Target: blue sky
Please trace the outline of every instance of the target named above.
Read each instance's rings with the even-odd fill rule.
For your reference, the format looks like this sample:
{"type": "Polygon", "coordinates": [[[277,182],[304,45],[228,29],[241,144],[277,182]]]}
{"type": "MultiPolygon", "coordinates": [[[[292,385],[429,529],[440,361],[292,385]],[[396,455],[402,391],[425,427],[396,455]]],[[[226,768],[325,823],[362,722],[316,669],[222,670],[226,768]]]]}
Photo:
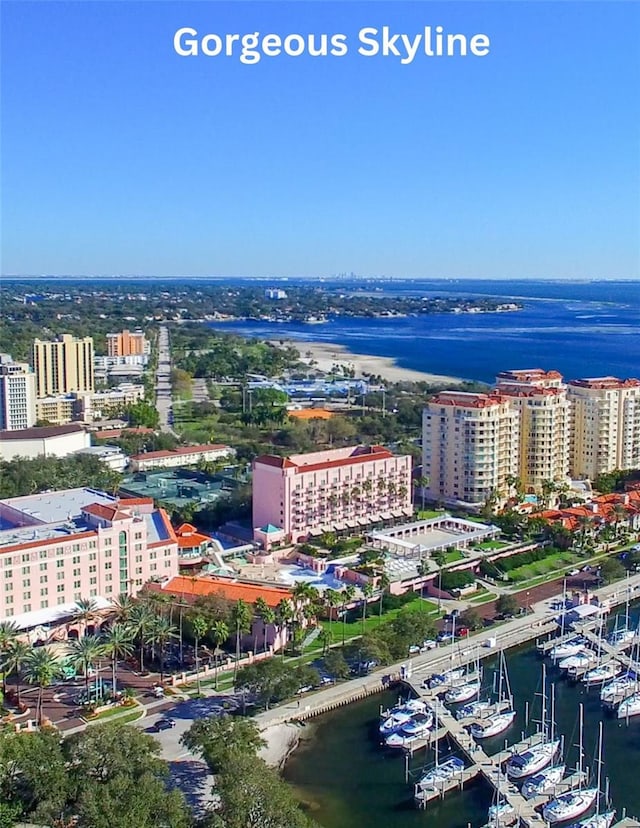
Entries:
{"type": "Polygon", "coordinates": [[[640,66],[637,43],[640,27],[640,4],[621,2],[266,2],[10,2],[4,3],[2,35],[2,124],[3,274],[324,275],[346,271],[416,277],[637,278],[640,274],[640,66]],[[235,58],[179,58],[172,49],[173,32],[185,25],[204,33],[347,33],[350,53],[343,58],[278,57],[247,66],[235,58]],[[446,31],[491,36],[491,54],[483,58],[418,58],[408,67],[391,58],[357,56],[357,30],[385,25],[397,32],[416,34],[426,25],[443,25],[446,31]]]}

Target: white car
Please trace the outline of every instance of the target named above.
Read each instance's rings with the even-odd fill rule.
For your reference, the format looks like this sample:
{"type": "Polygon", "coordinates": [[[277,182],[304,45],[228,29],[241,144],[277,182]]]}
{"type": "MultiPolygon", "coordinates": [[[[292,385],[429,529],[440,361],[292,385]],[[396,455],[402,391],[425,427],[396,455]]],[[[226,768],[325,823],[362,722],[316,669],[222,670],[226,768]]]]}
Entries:
{"type": "Polygon", "coordinates": [[[567,572],[567,574],[570,576],[575,576],[580,574],[580,570],[575,568],[567,572]]]}

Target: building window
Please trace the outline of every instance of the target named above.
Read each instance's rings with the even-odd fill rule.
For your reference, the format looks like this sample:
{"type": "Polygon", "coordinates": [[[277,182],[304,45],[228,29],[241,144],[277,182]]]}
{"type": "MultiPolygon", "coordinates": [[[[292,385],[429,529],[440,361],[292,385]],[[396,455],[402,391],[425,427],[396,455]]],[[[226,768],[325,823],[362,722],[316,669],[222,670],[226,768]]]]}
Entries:
{"type": "Polygon", "coordinates": [[[48,594],[48,588],[46,587],[42,588],[41,587],[40,594],[42,596],[47,596],[48,594]]]}
{"type": "Polygon", "coordinates": [[[73,556],[72,561],[73,564],[79,564],[80,562],[80,556],[73,556]]]}
{"type": "Polygon", "coordinates": [[[39,579],[39,582],[42,584],[46,584],[48,579],[46,575],[41,575],[39,579]]]}
{"type": "Polygon", "coordinates": [[[23,587],[30,587],[30,579],[23,579],[23,587]]]}
{"type": "Polygon", "coordinates": [[[28,554],[22,554],[21,559],[23,563],[29,562],[30,560],[30,555],[28,554]]]}
{"type": "Polygon", "coordinates": [[[57,580],[64,580],[65,577],[65,573],[63,572],[58,572],[57,575],[57,580]]]}
{"type": "Polygon", "coordinates": [[[30,573],[30,567],[22,567],[22,574],[25,575],[29,575],[30,573]]]}
{"type": "Polygon", "coordinates": [[[64,560],[57,560],[56,563],[56,567],[59,568],[65,567],[64,566],[64,560]]]}
{"type": "Polygon", "coordinates": [[[7,592],[12,591],[13,587],[13,584],[11,583],[5,583],[5,591],[7,592]]]}
{"type": "Polygon", "coordinates": [[[97,557],[97,553],[93,552],[89,554],[89,560],[91,561],[95,561],[97,557]]]}
{"type": "Polygon", "coordinates": [[[40,563],[39,566],[40,571],[46,571],[48,566],[47,563],[40,563]]]}
{"type": "Polygon", "coordinates": [[[112,573],[107,573],[105,576],[105,580],[108,582],[112,581],[113,575],[112,577],[112,573]]]}
{"type": "Polygon", "coordinates": [[[47,550],[40,550],[39,554],[39,558],[41,559],[45,559],[48,557],[48,553],[47,550]]]}
{"type": "Polygon", "coordinates": [[[81,582],[80,580],[76,580],[73,584],[74,589],[79,589],[81,586],[81,582]]]}
{"type": "Polygon", "coordinates": [[[91,579],[90,577],[90,584],[93,585],[97,584],[97,579],[96,577],[92,577],[91,579]]]}
{"type": "Polygon", "coordinates": [[[57,592],[59,593],[63,593],[65,589],[65,588],[64,584],[61,584],[57,585],[57,592]]]}
{"type": "Polygon", "coordinates": [[[94,573],[97,571],[97,567],[96,565],[93,565],[89,566],[89,571],[90,573],[94,573]]]}

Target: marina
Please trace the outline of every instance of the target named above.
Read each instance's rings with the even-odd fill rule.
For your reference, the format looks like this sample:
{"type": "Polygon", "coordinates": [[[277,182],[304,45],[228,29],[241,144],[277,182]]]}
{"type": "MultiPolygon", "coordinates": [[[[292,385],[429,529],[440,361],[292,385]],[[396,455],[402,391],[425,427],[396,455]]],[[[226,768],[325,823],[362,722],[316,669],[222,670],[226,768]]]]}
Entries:
{"type": "MultiPolygon", "coordinates": [[[[611,778],[610,792],[617,808],[618,820],[611,823],[617,828],[633,825],[626,814],[640,812],[640,799],[626,787],[621,791],[619,775],[629,773],[628,768],[610,760],[610,752],[619,750],[626,728],[607,715],[600,698],[600,685],[588,685],[564,674],[551,662],[549,669],[550,679],[557,693],[558,733],[565,735],[564,756],[567,774],[553,784],[552,795],[549,791],[527,798],[506,774],[507,762],[515,755],[522,754],[544,741],[542,732],[529,734],[532,694],[541,666],[540,657],[562,642],[580,635],[588,651],[601,654],[598,665],[616,662],[621,671],[630,670],[635,661],[623,651],[633,646],[633,641],[620,639],[618,646],[611,645],[598,633],[599,619],[589,619],[562,633],[547,608],[537,608],[526,633],[515,623],[495,634],[495,647],[472,646],[466,641],[464,648],[443,648],[401,666],[402,684],[418,699],[432,706],[438,719],[434,729],[404,752],[404,770],[396,752],[389,753],[377,746],[375,760],[367,747],[368,759],[386,768],[385,774],[394,776],[393,788],[399,781],[397,772],[404,783],[404,795],[398,787],[397,799],[403,802],[410,796],[413,812],[423,813],[422,824],[436,827],[455,804],[465,803],[457,819],[447,824],[478,826],[486,825],[489,807],[499,788],[501,799],[522,828],[548,825],[541,814],[542,807],[551,799],[588,785],[593,776],[595,764],[587,761],[579,773],[577,759],[569,754],[575,751],[575,721],[578,702],[585,707],[585,756],[593,757],[594,727],[597,721],[603,721],[605,729],[604,747],[606,776],[611,778]],[[456,709],[462,710],[469,705],[445,707],[440,700],[452,686],[462,686],[472,673],[476,662],[482,661],[486,675],[497,668],[497,650],[506,649],[505,641],[519,640],[520,646],[506,652],[517,718],[505,733],[490,739],[478,741],[471,736],[468,726],[498,712],[498,702],[481,702],[475,717],[456,718],[456,709]],[[437,744],[444,745],[442,764],[446,766],[453,756],[464,761],[464,767],[441,772],[437,752],[437,744]],[[467,674],[430,686],[430,676],[460,669],[467,668],[467,674]],[[418,792],[417,783],[425,778],[436,781],[418,792]],[[392,758],[398,770],[393,772],[388,765],[392,758]]],[[[629,590],[636,589],[633,581],[624,588],[600,590],[601,601],[609,612],[626,601],[629,590]]],[[[395,819],[371,825],[417,825],[407,809],[408,805],[394,808],[395,819]]],[[[351,821],[331,820],[321,822],[332,828],[344,828],[364,824],[354,817],[351,821]]],[[[595,819],[582,816],[585,827],[598,828],[611,816],[608,811],[595,819]]],[[[359,703],[374,711],[375,699],[359,703]]],[[[294,783],[297,762],[295,756],[286,775],[293,769],[294,783]]],[[[387,707],[393,707],[391,693],[386,693],[387,707]]],[[[499,826],[508,824],[500,816],[499,826]]]]}

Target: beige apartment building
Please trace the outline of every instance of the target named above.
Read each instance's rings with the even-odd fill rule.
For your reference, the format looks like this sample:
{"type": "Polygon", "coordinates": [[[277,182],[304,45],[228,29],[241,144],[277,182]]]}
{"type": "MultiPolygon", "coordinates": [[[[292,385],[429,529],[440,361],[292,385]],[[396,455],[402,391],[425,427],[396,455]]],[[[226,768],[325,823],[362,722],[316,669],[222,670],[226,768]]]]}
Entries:
{"type": "Polygon", "coordinates": [[[423,474],[429,482],[425,492],[430,499],[473,504],[481,504],[497,493],[509,493],[511,479],[517,476],[519,468],[519,412],[513,406],[510,398],[497,393],[483,394],[456,392],[442,392],[427,404],[423,413],[423,474]]]}
{"type": "Polygon", "coordinates": [[[32,350],[32,365],[36,375],[36,392],[38,397],[46,397],[67,394],[74,392],[94,392],[94,353],[93,340],[90,336],[79,340],[68,334],[64,334],[52,341],[35,339],[32,350]]]}
{"type": "Polygon", "coordinates": [[[555,371],[544,371],[540,369],[501,372],[497,378],[497,392],[510,398],[513,409],[517,410],[520,418],[519,459],[518,475],[526,492],[541,492],[543,481],[562,481],[567,479],[570,469],[570,405],[562,375],[555,371]]]}
{"type": "Polygon", "coordinates": [[[623,380],[613,377],[596,378],[573,380],[568,383],[568,396],[571,407],[571,428],[572,434],[571,459],[572,472],[575,477],[594,478],[600,474],[619,469],[639,468],[640,464],[640,379],[623,380]]]}
{"type": "Polygon", "coordinates": [[[149,353],[149,345],[142,330],[138,330],[133,333],[126,329],[118,333],[110,333],[106,335],[107,343],[107,353],[108,357],[140,356],[149,353]]]}

